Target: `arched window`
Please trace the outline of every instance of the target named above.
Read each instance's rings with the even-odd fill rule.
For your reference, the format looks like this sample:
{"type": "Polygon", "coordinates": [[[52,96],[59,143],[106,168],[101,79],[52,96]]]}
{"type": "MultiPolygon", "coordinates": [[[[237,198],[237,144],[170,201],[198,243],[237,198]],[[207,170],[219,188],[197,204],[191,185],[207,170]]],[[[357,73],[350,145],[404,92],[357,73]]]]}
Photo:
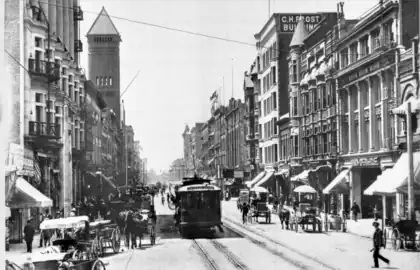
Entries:
{"type": "Polygon", "coordinates": [[[103,83],[103,78],[104,77],[100,76],[100,84],[102,87],[103,83]]]}
{"type": "Polygon", "coordinates": [[[112,76],[109,76],[109,86],[112,86],[112,76]]]}
{"type": "Polygon", "coordinates": [[[106,75],[104,78],[104,85],[107,86],[108,84],[108,78],[106,75]]]}
{"type": "Polygon", "coordinates": [[[96,76],[96,84],[98,87],[99,83],[99,78],[100,77],[96,76]]]}

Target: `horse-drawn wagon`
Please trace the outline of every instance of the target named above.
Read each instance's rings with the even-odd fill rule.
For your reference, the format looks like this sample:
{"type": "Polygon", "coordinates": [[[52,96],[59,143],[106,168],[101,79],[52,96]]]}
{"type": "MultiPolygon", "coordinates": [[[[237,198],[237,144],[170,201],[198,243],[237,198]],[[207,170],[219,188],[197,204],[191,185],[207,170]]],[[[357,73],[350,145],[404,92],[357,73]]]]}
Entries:
{"type": "Polygon", "coordinates": [[[50,247],[44,252],[40,253],[38,257],[33,257],[32,261],[36,269],[44,270],[48,269],[65,269],[88,270],[106,270],[105,263],[98,258],[98,256],[92,248],[93,243],[89,238],[89,218],[86,216],[80,216],[74,217],[46,220],[39,225],[42,230],[53,230],[60,229],[66,231],[66,239],[57,240],[53,242],[54,247],[50,247]]]}
{"type": "Polygon", "coordinates": [[[110,220],[98,220],[89,224],[91,231],[91,237],[93,240],[93,248],[97,254],[101,257],[105,254],[107,250],[111,249],[115,253],[119,253],[121,245],[121,233],[120,228],[117,223],[110,220]]]}
{"type": "Polygon", "coordinates": [[[291,229],[297,232],[300,224],[302,229],[307,230],[309,225],[312,225],[312,231],[316,232],[318,226],[318,232],[322,232],[322,221],[321,217],[317,213],[317,207],[314,206],[316,190],[310,186],[306,185],[302,185],[295,188],[294,192],[299,194],[299,200],[298,207],[290,217],[290,223],[291,229]]]}
{"type": "MultiPolygon", "coordinates": [[[[416,220],[399,220],[392,226],[391,241],[391,245],[394,250],[407,249],[420,250],[420,226],[416,220]]],[[[384,243],[386,243],[386,233],[384,233],[384,243]]]]}

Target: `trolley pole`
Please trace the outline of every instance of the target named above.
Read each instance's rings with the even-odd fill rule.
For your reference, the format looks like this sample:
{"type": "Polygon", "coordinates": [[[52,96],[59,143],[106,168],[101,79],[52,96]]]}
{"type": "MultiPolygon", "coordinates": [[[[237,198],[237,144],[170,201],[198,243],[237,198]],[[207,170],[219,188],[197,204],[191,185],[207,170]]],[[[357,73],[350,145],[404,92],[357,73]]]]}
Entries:
{"type": "Polygon", "coordinates": [[[413,186],[414,184],[414,177],[413,154],[413,140],[411,110],[411,103],[407,101],[407,110],[406,114],[407,124],[407,143],[408,165],[408,216],[409,219],[414,219],[414,213],[415,199],[413,186]]]}

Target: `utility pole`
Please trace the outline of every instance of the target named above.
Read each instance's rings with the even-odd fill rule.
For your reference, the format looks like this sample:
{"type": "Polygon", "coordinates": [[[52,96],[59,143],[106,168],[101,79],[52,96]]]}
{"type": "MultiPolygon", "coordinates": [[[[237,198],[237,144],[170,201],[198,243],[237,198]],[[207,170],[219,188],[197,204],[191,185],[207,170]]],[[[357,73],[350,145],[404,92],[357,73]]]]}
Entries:
{"type": "Polygon", "coordinates": [[[128,155],[127,138],[126,119],[125,109],[124,100],[122,100],[123,110],[123,124],[124,142],[124,155],[125,163],[124,161],[125,171],[125,185],[127,189],[128,187],[128,155]]]}
{"type": "Polygon", "coordinates": [[[407,143],[408,165],[408,216],[409,219],[414,219],[414,208],[415,204],[414,187],[413,188],[414,182],[414,176],[413,153],[413,141],[412,124],[411,103],[407,101],[407,110],[406,114],[407,124],[407,143]]]}

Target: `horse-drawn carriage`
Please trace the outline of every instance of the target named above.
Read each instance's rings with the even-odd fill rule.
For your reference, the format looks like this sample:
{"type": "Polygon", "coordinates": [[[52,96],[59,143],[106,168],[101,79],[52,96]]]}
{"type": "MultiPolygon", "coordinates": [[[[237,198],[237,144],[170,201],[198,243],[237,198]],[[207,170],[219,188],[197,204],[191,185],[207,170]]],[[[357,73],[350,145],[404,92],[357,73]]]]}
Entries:
{"type": "Polygon", "coordinates": [[[98,258],[98,254],[93,250],[93,242],[89,240],[89,218],[86,216],[80,216],[74,217],[46,220],[39,225],[42,230],[52,230],[61,229],[66,231],[66,239],[57,240],[53,242],[54,247],[50,247],[44,252],[39,254],[38,258],[33,258],[33,263],[36,269],[65,269],[88,270],[105,270],[105,263],[98,258]],[[74,236],[73,240],[70,236],[74,236]]]}
{"type": "Polygon", "coordinates": [[[316,232],[318,226],[318,232],[322,232],[322,221],[321,217],[317,213],[317,207],[314,206],[315,199],[314,196],[317,192],[315,189],[310,186],[306,185],[302,185],[295,188],[294,192],[299,194],[299,200],[298,206],[290,217],[290,225],[292,230],[298,231],[299,225],[304,230],[308,230],[308,226],[311,225],[314,232],[316,232]]]}
{"type": "MultiPolygon", "coordinates": [[[[420,250],[420,226],[416,220],[400,220],[393,224],[392,228],[391,239],[391,245],[394,250],[407,249],[420,250]]],[[[386,243],[386,237],[387,235],[385,231],[384,236],[384,243],[386,243]]]]}
{"type": "Polygon", "coordinates": [[[111,249],[115,253],[119,253],[121,245],[121,233],[120,228],[117,223],[110,220],[98,220],[89,224],[91,231],[90,237],[93,239],[93,248],[98,255],[98,256],[102,257],[107,251],[111,249]]]}
{"type": "Polygon", "coordinates": [[[265,218],[266,222],[267,223],[271,223],[271,211],[268,206],[268,197],[269,193],[268,190],[262,187],[258,186],[259,187],[255,187],[250,190],[250,194],[252,198],[252,203],[251,207],[252,215],[258,222],[258,218],[261,217],[265,218]]]}

